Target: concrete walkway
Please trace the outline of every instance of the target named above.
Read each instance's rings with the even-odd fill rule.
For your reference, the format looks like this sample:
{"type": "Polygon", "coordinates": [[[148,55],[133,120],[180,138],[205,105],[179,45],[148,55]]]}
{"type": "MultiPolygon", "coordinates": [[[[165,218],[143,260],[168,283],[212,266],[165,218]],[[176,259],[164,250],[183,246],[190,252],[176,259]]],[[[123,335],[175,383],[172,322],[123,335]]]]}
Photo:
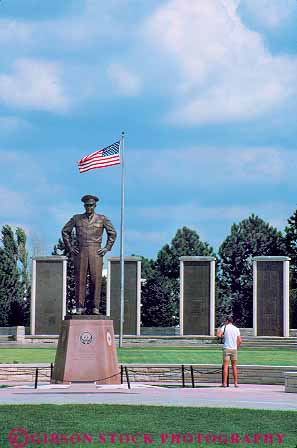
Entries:
{"type": "Polygon", "coordinates": [[[79,403],[149,405],[205,407],[226,407],[283,410],[292,410],[297,411],[297,394],[284,392],[284,386],[266,385],[240,385],[239,389],[232,386],[223,389],[216,384],[201,385],[195,388],[167,388],[137,384],[132,384],[130,391],[126,385],[114,386],[95,386],[95,384],[79,384],[69,385],[41,385],[34,389],[33,384],[0,389],[0,404],[75,404],[79,403]]]}

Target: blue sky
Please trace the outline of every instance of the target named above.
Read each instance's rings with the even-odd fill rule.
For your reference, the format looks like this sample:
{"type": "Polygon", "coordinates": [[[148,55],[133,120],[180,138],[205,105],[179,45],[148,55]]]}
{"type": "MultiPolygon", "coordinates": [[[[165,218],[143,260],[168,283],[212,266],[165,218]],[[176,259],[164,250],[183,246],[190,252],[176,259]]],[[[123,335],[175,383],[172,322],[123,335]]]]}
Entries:
{"type": "MultiPolygon", "coordinates": [[[[230,225],[255,213],[283,231],[288,218],[296,209],[297,186],[295,176],[297,163],[296,140],[297,78],[297,2],[293,0],[74,0],[1,0],[0,5],[0,157],[1,169],[0,192],[0,223],[23,227],[27,232],[32,253],[48,255],[59,238],[62,226],[73,214],[83,212],[81,196],[90,192],[102,198],[95,211],[108,215],[118,230],[120,226],[120,166],[79,174],[76,163],[80,158],[115,141],[125,130],[126,180],[126,208],[125,253],[155,257],[159,249],[172,238],[179,227],[185,225],[197,231],[202,240],[209,242],[216,250],[230,231],[230,225]]],[[[118,241],[110,255],[119,255],[118,241]]]]}

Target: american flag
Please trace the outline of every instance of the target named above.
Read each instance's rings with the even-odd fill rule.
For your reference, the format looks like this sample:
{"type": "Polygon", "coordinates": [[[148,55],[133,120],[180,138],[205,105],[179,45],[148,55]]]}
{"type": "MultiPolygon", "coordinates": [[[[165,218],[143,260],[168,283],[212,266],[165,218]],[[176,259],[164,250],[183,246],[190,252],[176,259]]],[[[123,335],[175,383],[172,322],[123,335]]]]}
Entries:
{"type": "Polygon", "coordinates": [[[120,150],[119,152],[120,144],[120,140],[111,145],[86,156],[79,160],[78,165],[80,173],[82,173],[93,169],[102,168],[115,165],[120,164],[120,150]]]}

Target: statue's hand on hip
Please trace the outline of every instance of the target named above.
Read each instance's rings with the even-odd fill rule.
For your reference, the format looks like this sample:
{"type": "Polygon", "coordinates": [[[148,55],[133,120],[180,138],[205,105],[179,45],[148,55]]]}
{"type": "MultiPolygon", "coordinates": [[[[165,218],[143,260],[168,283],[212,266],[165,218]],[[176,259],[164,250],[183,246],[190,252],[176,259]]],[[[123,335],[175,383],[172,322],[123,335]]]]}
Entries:
{"type": "Polygon", "coordinates": [[[79,253],[79,249],[76,247],[72,247],[70,251],[71,255],[78,255],[79,253]]]}
{"type": "Polygon", "coordinates": [[[97,254],[103,257],[108,251],[109,250],[105,248],[101,248],[97,250],[97,254]]]}

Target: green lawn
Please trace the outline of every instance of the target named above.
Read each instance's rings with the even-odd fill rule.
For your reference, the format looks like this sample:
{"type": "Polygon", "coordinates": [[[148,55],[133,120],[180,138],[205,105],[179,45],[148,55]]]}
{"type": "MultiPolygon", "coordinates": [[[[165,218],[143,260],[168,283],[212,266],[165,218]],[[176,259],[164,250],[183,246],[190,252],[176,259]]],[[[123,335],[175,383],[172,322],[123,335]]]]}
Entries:
{"type": "Polygon", "coordinates": [[[94,446],[135,446],[132,441],[125,443],[119,443],[119,434],[124,442],[127,433],[131,439],[133,434],[138,434],[135,440],[138,447],[152,446],[156,447],[177,445],[181,447],[192,445],[197,446],[249,446],[266,447],[272,444],[263,441],[264,434],[272,434],[273,440],[273,446],[295,447],[297,442],[297,429],[296,424],[297,412],[289,411],[279,411],[236,409],[141,406],[111,405],[80,405],[22,405],[0,406],[0,444],[1,448],[10,446],[8,442],[8,435],[13,428],[23,428],[31,435],[36,433],[34,444],[30,441],[26,446],[30,447],[37,446],[38,434],[41,439],[40,446],[66,446],[65,440],[69,440],[67,445],[79,447],[94,446]],[[42,441],[45,433],[49,434],[64,434],[64,442],[54,444],[42,441]],[[254,433],[261,439],[257,444],[253,443],[254,433]],[[276,433],[283,436],[282,442],[279,446],[276,433]],[[180,434],[181,443],[177,443],[176,434],[180,434]],[[211,442],[206,443],[205,438],[208,434],[211,442]],[[201,438],[200,444],[196,441],[199,433],[201,438]],[[183,434],[188,443],[182,443],[183,434]],[[98,434],[101,434],[101,443],[98,442],[98,434]],[[146,444],[142,441],[146,433],[146,444]],[[85,440],[79,443],[79,437],[85,440]],[[232,444],[230,437],[234,437],[232,444]],[[175,437],[172,442],[171,436],[175,437]]]}
{"type": "MultiPolygon", "coordinates": [[[[143,349],[139,348],[121,349],[119,356],[120,361],[124,363],[153,363],[202,364],[222,364],[222,349],[218,348],[210,349],[182,348],[161,348],[147,348],[143,349]]],[[[280,350],[258,349],[243,348],[239,350],[238,359],[238,364],[281,365],[297,365],[297,356],[294,350],[280,350]]]]}
{"type": "MultiPolygon", "coordinates": [[[[133,363],[143,363],[152,364],[156,363],[199,364],[221,364],[222,360],[222,350],[219,348],[187,348],[147,347],[145,348],[125,348],[119,349],[119,361],[124,364],[133,363]]],[[[241,348],[239,351],[238,364],[275,365],[293,366],[297,365],[297,356],[295,350],[252,348],[241,348]]],[[[55,348],[0,348],[0,363],[50,363],[55,361],[55,348]]]]}

